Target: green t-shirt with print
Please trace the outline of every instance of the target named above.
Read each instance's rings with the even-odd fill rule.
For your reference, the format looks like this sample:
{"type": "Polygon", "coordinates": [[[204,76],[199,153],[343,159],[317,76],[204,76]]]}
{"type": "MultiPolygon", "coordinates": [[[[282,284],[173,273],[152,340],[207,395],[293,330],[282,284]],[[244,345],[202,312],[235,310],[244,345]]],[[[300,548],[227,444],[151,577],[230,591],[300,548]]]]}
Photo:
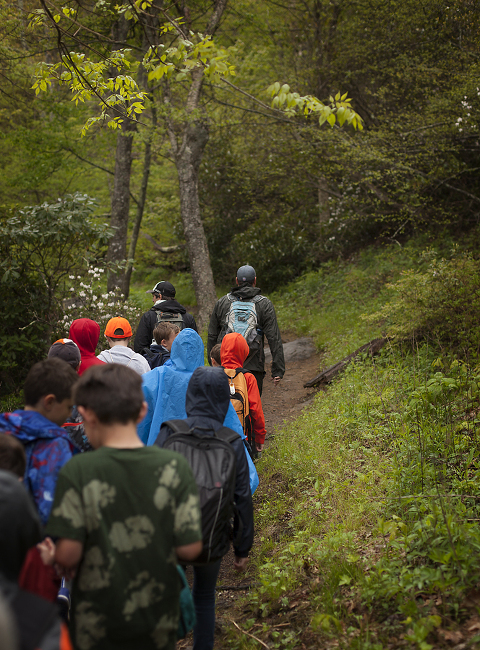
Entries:
{"type": "Polygon", "coordinates": [[[174,547],[190,544],[201,539],[201,521],[196,484],[186,459],[177,453],[153,447],[118,449],[104,447],[90,453],[75,456],[60,470],[53,506],[47,528],[47,535],[80,541],[84,546],[83,556],[73,583],[71,633],[74,647],[79,650],[156,650],[174,647],[177,629],[180,587],[174,547]]]}

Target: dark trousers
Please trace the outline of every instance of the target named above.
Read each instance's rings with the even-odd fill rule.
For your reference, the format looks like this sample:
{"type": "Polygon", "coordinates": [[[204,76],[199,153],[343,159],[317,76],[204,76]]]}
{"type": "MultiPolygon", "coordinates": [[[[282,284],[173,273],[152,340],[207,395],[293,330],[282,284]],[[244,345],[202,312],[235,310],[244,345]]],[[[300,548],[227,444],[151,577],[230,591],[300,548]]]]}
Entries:
{"type": "Polygon", "coordinates": [[[197,622],[194,629],[194,641],[193,650],[212,650],[214,645],[215,617],[215,591],[216,583],[220,567],[221,559],[216,562],[208,565],[193,567],[194,575],[193,590],[192,590],[195,607],[197,622]]]}
{"type": "Polygon", "coordinates": [[[250,373],[253,374],[257,381],[258,388],[259,390],[260,396],[262,395],[263,385],[264,378],[266,373],[265,372],[255,371],[249,370],[250,373]]]}

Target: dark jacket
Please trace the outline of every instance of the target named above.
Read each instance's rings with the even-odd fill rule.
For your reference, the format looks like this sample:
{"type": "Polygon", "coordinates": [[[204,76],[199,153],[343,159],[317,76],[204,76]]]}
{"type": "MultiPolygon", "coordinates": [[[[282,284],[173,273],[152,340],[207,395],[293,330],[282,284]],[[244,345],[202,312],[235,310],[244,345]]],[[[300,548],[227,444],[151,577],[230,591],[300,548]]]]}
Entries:
{"type": "Polygon", "coordinates": [[[149,349],[153,339],[153,331],[157,323],[157,311],[165,312],[181,313],[185,328],[190,328],[197,332],[197,328],[195,320],[192,315],[187,313],[185,307],[173,299],[168,299],[154,306],[148,311],[143,314],[139,322],[136,333],[134,343],[134,351],[143,355],[144,348],[149,349]]]}
{"type": "MultiPolygon", "coordinates": [[[[19,647],[25,650],[71,650],[68,632],[59,619],[57,607],[43,599],[19,588],[18,581],[21,569],[27,553],[42,538],[40,521],[28,494],[16,476],[7,471],[0,471],[0,594],[8,603],[19,638],[19,647]]],[[[6,633],[2,625],[2,634],[6,633]]],[[[7,640],[2,637],[0,643],[7,640]]]]}
{"type": "MultiPolygon", "coordinates": [[[[264,338],[266,335],[272,355],[272,377],[283,377],[285,370],[285,364],[281,337],[273,304],[268,298],[264,298],[255,304],[257,315],[258,326],[261,330],[261,345],[249,354],[243,365],[245,369],[257,372],[265,372],[264,338]]],[[[214,345],[221,342],[225,333],[226,318],[232,304],[227,295],[218,300],[211,317],[208,332],[207,356],[210,360],[210,351],[214,345]]],[[[247,284],[233,288],[231,292],[235,298],[239,300],[248,301],[261,293],[261,289],[247,284]]]]}
{"type": "Polygon", "coordinates": [[[144,349],[143,354],[147,361],[151,369],[163,366],[170,358],[170,351],[163,346],[159,345],[155,343],[150,345],[149,349],[144,349]]]}
{"type": "MultiPolygon", "coordinates": [[[[230,394],[228,380],[222,368],[199,367],[194,372],[190,380],[186,395],[186,423],[200,435],[211,435],[206,429],[215,431],[222,427],[230,402],[230,394]]],[[[240,438],[232,443],[236,458],[236,473],[235,502],[244,527],[240,542],[234,550],[237,557],[247,557],[253,543],[254,526],[253,521],[253,509],[249,478],[249,470],[243,441],[240,438]]],[[[172,431],[168,426],[163,425],[155,443],[161,448],[172,431]]],[[[235,529],[239,526],[236,522],[235,529]]]]}

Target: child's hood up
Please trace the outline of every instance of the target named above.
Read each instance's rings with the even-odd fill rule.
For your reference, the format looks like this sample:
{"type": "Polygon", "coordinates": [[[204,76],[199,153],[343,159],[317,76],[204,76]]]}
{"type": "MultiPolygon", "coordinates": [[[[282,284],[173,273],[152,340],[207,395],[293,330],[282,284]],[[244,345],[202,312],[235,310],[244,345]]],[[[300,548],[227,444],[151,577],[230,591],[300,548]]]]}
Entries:
{"type": "Polygon", "coordinates": [[[0,431],[3,432],[7,431],[12,433],[24,444],[41,439],[53,439],[62,438],[68,442],[73,450],[74,446],[66,430],[52,422],[36,411],[30,411],[18,410],[11,413],[6,413],[0,414],[0,431]]]}
{"type": "Polygon", "coordinates": [[[75,319],[70,327],[69,336],[77,345],[79,348],[82,356],[95,356],[95,351],[99,340],[100,332],[100,328],[99,324],[92,320],[87,318],[75,319]]]}
{"type": "Polygon", "coordinates": [[[224,368],[241,368],[243,365],[249,353],[249,347],[244,337],[238,333],[229,333],[223,338],[221,346],[221,363],[224,368]]]}
{"type": "Polygon", "coordinates": [[[230,404],[230,396],[229,383],[226,375],[222,368],[213,367],[199,367],[194,372],[189,382],[186,395],[185,409],[188,417],[203,417],[213,419],[223,424],[230,404]]]}
{"type": "Polygon", "coordinates": [[[204,365],[204,345],[200,336],[193,329],[187,328],[181,331],[175,339],[172,345],[170,358],[176,370],[192,372],[198,367],[204,365]]]}

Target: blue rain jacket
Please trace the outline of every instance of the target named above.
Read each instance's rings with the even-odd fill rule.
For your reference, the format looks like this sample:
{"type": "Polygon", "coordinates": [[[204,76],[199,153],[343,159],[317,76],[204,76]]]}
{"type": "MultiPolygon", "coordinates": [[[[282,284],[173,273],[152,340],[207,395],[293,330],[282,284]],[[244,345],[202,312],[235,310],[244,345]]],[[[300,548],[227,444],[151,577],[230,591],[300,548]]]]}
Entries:
{"type": "Polygon", "coordinates": [[[65,429],[60,427],[35,411],[28,411],[18,410],[12,413],[5,413],[0,415],[0,432],[9,431],[25,446],[26,460],[26,469],[24,477],[24,484],[33,497],[42,525],[46,524],[52,507],[58,474],[61,468],[78,451],[65,429]]]}
{"type": "MultiPolygon", "coordinates": [[[[228,379],[222,368],[199,367],[194,372],[189,382],[186,397],[186,423],[200,435],[207,436],[218,430],[222,426],[230,404],[230,392],[228,379]]],[[[245,453],[245,447],[243,441],[239,438],[231,444],[236,456],[236,478],[234,498],[238,513],[243,523],[241,538],[234,550],[237,557],[247,557],[253,543],[254,530],[253,519],[253,510],[249,478],[248,454],[245,453]]],[[[167,425],[163,425],[158,436],[155,444],[162,447],[172,431],[167,425]]],[[[237,519],[234,526],[234,538],[238,529],[237,519]]]]}
{"type": "MultiPolygon", "coordinates": [[[[195,331],[189,328],[184,328],[177,336],[172,344],[170,360],[172,365],[164,365],[144,374],[142,378],[144,395],[148,406],[148,413],[137,428],[140,439],[147,445],[154,445],[163,422],[172,419],[186,419],[185,400],[189,381],[195,369],[204,365],[204,347],[202,339],[195,331]]],[[[230,403],[223,425],[231,428],[245,438],[242,427],[233,407],[230,403]]],[[[245,448],[249,465],[251,490],[253,494],[259,483],[256,469],[245,448]]]]}

